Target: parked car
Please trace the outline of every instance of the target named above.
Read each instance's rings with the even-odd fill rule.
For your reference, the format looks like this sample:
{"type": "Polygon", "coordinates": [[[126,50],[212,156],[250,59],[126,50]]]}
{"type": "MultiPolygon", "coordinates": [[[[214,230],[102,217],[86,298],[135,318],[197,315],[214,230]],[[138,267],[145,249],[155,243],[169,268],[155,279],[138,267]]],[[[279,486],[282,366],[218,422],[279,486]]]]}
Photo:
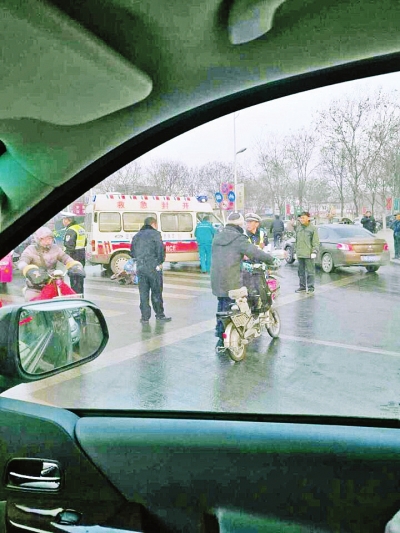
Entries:
{"type": "MultiPolygon", "coordinates": [[[[334,271],[338,267],[364,266],[368,272],[376,272],[383,265],[389,263],[390,259],[390,254],[388,245],[384,239],[378,238],[368,231],[361,227],[352,225],[330,224],[326,224],[318,226],[318,234],[320,241],[320,246],[316,261],[316,265],[321,267],[323,271],[329,273],[334,271]]],[[[293,238],[285,242],[284,248],[287,253],[286,261],[290,264],[295,261],[295,239],[293,238]]]]}

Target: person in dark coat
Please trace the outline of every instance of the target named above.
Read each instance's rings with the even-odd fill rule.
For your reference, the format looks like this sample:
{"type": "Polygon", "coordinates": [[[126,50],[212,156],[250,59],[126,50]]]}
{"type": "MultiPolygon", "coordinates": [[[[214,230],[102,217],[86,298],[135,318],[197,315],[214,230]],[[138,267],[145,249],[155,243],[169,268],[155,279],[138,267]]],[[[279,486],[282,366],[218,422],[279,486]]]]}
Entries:
{"type": "Polygon", "coordinates": [[[136,260],[140,298],[141,322],[144,324],[148,324],[151,314],[151,308],[149,303],[151,291],[151,303],[156,316],[156,321],[167,322],[171,321],[170,317],[165,316],[162,294],[163,286],[163,275],[162,270],[165,257],[165,251],[160,232],[157,231],[157,220],[153,217],[146,217],[144,224],[137,234],[133,238],[131,244],[131,257],[136,260]]]}
{"type": "Polygon", "coordinates": [[[278,244],[278,239],[282,240],[282,238],[284,231],[284,224],[279,215],[275,215],[275,218],[271,226],[271,230],[270,230],[273,235],[274,241],[274,247],[276,248],[278,244]]]}
{"type": "Polygon", "coordinates": [[[361,223],[365,229],[371,232],[371,233],[375,233],[376,227],[376,222],[370,211],[365,212],[365,216],[361,219],[361,223]]]}
{"type": "MultiPolygon", "coordinates": [[[[244,257],[246,256],[251,259],[274,265],[279,264],[279,260],[274,259],[272,255],[264,252],[249,241],[243,230],[244,220],[243,216],[239,213],[231,213],[228,218],[227,223],[223,230],[214,237],[212,248],[211,281],[212,293],[218,298],[218,312],[227,311],[232,301],[229,297],[228,292],[241,287],[241,264],[244,257]]],[[[223,326],[221,321],[217,319],[216,336],[222,341],[223,326]]]]}

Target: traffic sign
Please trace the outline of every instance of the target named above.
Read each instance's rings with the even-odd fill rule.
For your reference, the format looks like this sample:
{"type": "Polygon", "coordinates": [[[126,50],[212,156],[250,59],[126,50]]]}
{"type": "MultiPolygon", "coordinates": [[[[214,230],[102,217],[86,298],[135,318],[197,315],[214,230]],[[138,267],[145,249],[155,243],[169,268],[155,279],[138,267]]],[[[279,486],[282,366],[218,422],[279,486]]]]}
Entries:
{"type": "Polygon", "coordinates": [[[394,211],[399,211],[400,209],[400,198],[394,198],[394,207],[393,205],[394,211]]]}
{"type": "Polygon", "coordinates": [[[227,200],[223,200],[220,205],[222,209],[226,209],[225,210],[229,208],[229,202],[227,200]]]}
{"type": "Polygon", "coordinates": [[[216,192],[215,195],[215,199],[217,203],[218,203],[222,202],[223,198],[223,196],[220,192],[216,192]]]}
{"type": "Polygon", "coordinates": [[[228,199],[230,202],[234,202],[236,197],[235,193],[234,191],[230,191],[228,194],[228,199]]]}
{"type": "Polygon", "coordinates": [[[221,192],[222,194],[226,194],[228,193],[230,189],[229,188],[229,183],[222,183],[221,186],[221,192]]]}

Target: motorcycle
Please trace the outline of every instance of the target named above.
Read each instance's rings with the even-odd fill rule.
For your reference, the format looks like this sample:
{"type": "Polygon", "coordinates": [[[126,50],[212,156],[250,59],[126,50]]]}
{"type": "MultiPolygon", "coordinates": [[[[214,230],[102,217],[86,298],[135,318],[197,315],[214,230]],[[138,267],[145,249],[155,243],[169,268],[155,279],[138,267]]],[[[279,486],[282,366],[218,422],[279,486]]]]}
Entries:
{"type": "Polygon", "coordinates": [[[265,292],[267,302],[263,303],[260,295],[249,295],[246,286],[228,292],[229,296],[234,302],[227,311],[217,313],[217,319],[222,322],[224,330],[222,335],[223,345],[219,350],[227,352],[233,361],[239,362],[245,358],[247,345],[254,339],[260,336],[265,328],[272,338],[278,338],[280,331],[281,323],[278,311],[273,307],[280,290],[280,285],[276,275],[273,275],[266,265],[262,263],[248,264],[247,271],[260,276],[261,290],[265,292]],[[249,305],[249,296],[251,296],[251,300],[256,299],[255,304],[249,305]]]}

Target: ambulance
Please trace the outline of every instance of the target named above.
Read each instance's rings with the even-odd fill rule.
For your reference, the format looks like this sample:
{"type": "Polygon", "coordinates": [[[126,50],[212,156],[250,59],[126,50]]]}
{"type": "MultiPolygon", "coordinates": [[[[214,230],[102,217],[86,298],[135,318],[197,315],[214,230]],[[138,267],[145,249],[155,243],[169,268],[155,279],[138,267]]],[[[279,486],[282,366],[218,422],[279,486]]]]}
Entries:
{"type": "Polygon", "coordinates": [[[194,234],[197,222],[207,214],[213,226],[218,227],[222,225],[222,221],[214,215],[211,205],[205,201],[203,197],[170,196],[127,195],[116,193],[96,194],[86,207],[85,216],[85,229],[87,233],[86,259],[90,264],[100,264],[116,274],[122,271],[125,263],[130,257],[130,247],[132,238],[143,225],[145,218],[150,217],[156,218],[166,251],[166,261],[171,263],[199,261],[198,248],[194,234]]]}

